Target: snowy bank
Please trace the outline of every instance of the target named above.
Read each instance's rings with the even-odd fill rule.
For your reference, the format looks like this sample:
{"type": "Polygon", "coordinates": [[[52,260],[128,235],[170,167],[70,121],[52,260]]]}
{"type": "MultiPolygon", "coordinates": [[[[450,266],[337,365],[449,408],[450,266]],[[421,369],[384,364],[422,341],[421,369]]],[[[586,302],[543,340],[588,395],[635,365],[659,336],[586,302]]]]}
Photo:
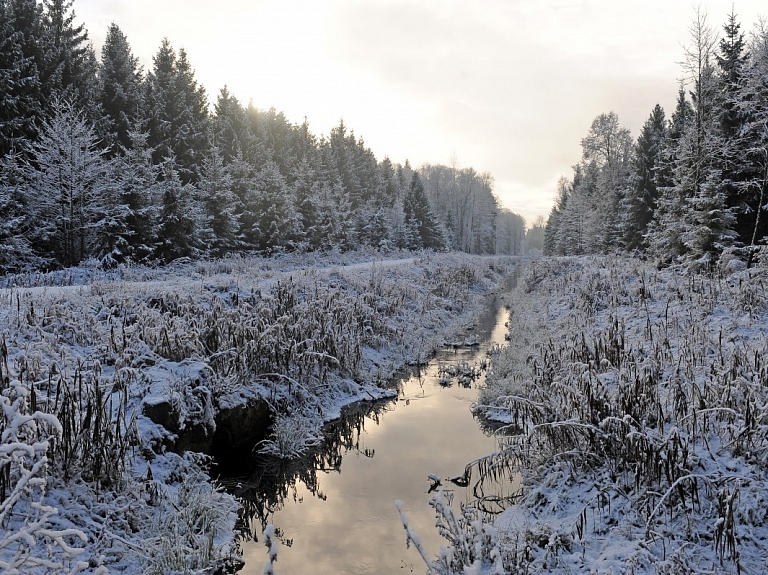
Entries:
{"type": "Polygon", "coordinates": [[[508,465],[521,475],[522,487],[517,503],[495,519],[466,508],[463,514],[446,508],[445,501],[435,501],[441,530],[452,544],[430,564],[431,573],[763,573],[768,552],[768,328],[767,267],[697,276],[674,268],[660,271],[643,262],[619,258],[551,258],[530,263],[510,302],[510,344],[492,357],[492,368],[474,410],[506,423],[504,448],[482,462],[488,473],[508,465]]]}
{"type": "Polygon", "coordinates": [[[264,451],[286,457],[299,455],[319,440],[323,422],[337,417],[343,404],[385,395],[380,385],[407,362],[423,362],[443,341],[454,340],[476,312],[478,300],[510,272],[513,260],[452,254],[400,255],[390,260],[369,261],[348,256],[337,263],[286,255],[285,259],[235,258],[213,262],[183,264],[167,269],[128,268],[100,274],[93,270],[75,270],[58,275],[5,279],[0,295],[0,395],[2,440],[0,447],[0,567],[11,573],[88,572],[118,571],[128,573],[213,572],[237,561],[232,556],[236,501],[209,481],[206,457],[183,450],[190,433],[202,438],[215,434],[222,412],[262,402],[273,435],[261,445],[264,451]]]}

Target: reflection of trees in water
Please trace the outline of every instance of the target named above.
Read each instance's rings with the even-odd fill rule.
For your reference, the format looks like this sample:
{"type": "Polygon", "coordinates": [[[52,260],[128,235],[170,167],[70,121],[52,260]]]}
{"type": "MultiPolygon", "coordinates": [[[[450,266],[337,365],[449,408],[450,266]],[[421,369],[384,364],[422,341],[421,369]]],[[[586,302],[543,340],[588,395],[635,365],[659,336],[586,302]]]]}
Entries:
{"type": "MultiPolygon", "coordinates": [[[[242,463],[241,469],[253,469],[249,477],[221,478],[222,482],[241,504],[238,533],[239,542],[257,540],[275,513],[284,507],[286,501],[301,502],[298,487],[301,483],[312,496],[325,500],[326,496],[320,489],[318,473],[341,472],[342,457],[351,451],[367,457],[374,457],[374,450],[361,446],[361,439],[365,431],[365,425],[371,422],[378,425],[384,413],[393,409],[393,403],[389,401],[354,405],[345,409],[340,419],[331,422],[324,427],[324,444],[301,459],[289,460],[255,454],[242,463]]],[[[277,525],[275,534],[289,547],[293,540],[286,540],[277,525]]]]}

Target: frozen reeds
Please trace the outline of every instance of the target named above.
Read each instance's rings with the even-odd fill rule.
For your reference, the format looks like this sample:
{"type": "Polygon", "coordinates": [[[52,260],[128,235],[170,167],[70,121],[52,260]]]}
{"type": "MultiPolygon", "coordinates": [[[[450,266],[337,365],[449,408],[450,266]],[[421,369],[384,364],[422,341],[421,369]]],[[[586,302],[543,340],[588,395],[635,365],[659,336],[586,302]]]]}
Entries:
{"type": "Polygon", "coordinates": [[[768,547],[766,481],[768,446],[768,305],[764,293],[768,270],[760,267],[730,275],[691,275],[676,269],[659,271],[637,261],[594,259],[550,259],[531,263],[511,305],[510,345],[494,354],[486,388],[482,389],[475,410],[506,422],[503,450],[488,457],[488,467],[504,462],[523,474],[524,490],[520,506],[498,520],[524,515],[525,521],[507,523],[506,542],[498,545],[508,571],[561,567],[565,571],[597,565],[632,565],[633,572],[680,572],[679,567],[738,573],[758,569],[768,547]],[[535,535],[543,530],[548,534],[546,542],[535,535]]]}
{"type": "Polygon", "coordinates": [[[219,409],[261,397],[271,405],[276,415],[275,437],[264,448],[283,457],[299,456],[322,438],[318,427],[341,403],[355,399],[414,357],[420,360],[447,337],[446,330],[477,294],[501,278],[510,262],[449,254],[429,256],[405,265],[356,265],[348,269],[305,270],[300,262],[241,258],[157,270],[127,268],[100,275],[98,270],[73,271],[62,274],[7,278],[0,292],[0,431],[0,561],[3,566],[71,565],[86,536],[85,552],[77,558],[96,565],[139,563],[154,570],[203,568],[225,555],[233,523],[232,498],[209,486],[202,461],[186,461],[184,474],[167,471],[178,456],[163,452],[171,432],[160,430],[143,415],[145,397],[163,393],[178,422],[177,431],[200,422],[210,430],[219,409]],[[130,555],[140,547],[137,532],[151,542],[146,553],[130,555]],[[25,533],[18,557],[10,533],[25,533]]]}

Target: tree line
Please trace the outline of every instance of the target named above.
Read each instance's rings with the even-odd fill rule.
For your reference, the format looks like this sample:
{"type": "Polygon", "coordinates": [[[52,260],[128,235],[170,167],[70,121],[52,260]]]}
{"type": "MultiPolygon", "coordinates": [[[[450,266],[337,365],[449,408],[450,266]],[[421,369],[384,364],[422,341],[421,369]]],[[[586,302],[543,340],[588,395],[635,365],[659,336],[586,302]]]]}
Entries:
{"type": "Polygon", "coordinates": [[[726,252],[750,262],[758,247],[765,242],[768,226],[765,213],[768,176],[768,28],[760,22],[747,39],[734,12],[728,16],[720,39],[701,11],[696,12],[691,29],[691,40],[682,65],[684,74],[675,109],[669,120],[660,105],[655,106],[634,143],[628,130],[622,127],[615,112],[598,115],[581,143],[582,157],[571,178],[560,178],[556,199],[545,227],[544,253],[562,255],[608,252],[621,249],[654,257],[662,265],[677,262],[709,266],[726,252]]]}
{"type": "Polygon", "coordinates": [[[76,23],[72,0],[0,0],[0,271],[65,267],[96,257],[105,267],[125,262],[170,261],[178,258],[217,257],[232,253],[371,248],[453,249],[476,253],[523,253],[525,220],[498,205],[491,176],[466,168],[426,165],[419,169],[378,159],[342,120],[325,138],[313,135],[307,121],[294,125],[280,112],[242,105],[224,86],[211,107],[184,49],[176,49],[164,38],[149,70],[143,70],[118,25],[111,24],[98,59],[83,25],[76,23]]]}

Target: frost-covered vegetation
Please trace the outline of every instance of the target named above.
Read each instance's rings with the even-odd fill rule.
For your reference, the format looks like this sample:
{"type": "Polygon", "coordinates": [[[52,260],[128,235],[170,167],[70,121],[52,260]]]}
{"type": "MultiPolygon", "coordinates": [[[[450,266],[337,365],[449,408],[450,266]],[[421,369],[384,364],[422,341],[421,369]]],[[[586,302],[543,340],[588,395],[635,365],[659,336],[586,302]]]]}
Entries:
{"type": "Polygon", "coordinates": [[[529,265],[510,302],[510,344],[493,355],[490,373],[474,410],[506,424],[503,450],[489,456],[477,468],[490,476],[510,467],[521,474],[522,486],[518,501],[498,517],[485,516],[472,507],[456,512],[441,498],[434,501],[440,528],[451,544],[430,566],[431,573],[574,573],[761,573],[768,552],[766,458],[768,451],[768,390],[766,386],[768,333],[768,268],[763,265],[737,272],[694,275],[673,267],[661,271],[637,259],[543,259],[529,265]]]}
{"type": "Polygon", "coordinates": [[[157,270],[139,267],[119,268],[108,275],[84,269],[4,278],[0,296],[0,431],[0,565],[7,573],[102,572],[115,569],[135,573],[200,572],[230,563],[237,502],[208,479],[206,457],[192,452],[176,454],[186,433],[213,434],[221,410],[260,401],[267,402],[274,418],[273,436],[259,448],[286,458],[302,454],[322,437],[321,423],[337,416],[342,404],[387,394],[379,385],[407,362],[423,362],[434,348],[455,337],[462,322],[470,320],[477,295],[491,288],[509,272],[511,261],[445,253],[378,262],[354,261],[354,255],[344,256],[349,265],[337,266],[310,256],[275,259],[241,258],[188,264],[157,270]]]}

